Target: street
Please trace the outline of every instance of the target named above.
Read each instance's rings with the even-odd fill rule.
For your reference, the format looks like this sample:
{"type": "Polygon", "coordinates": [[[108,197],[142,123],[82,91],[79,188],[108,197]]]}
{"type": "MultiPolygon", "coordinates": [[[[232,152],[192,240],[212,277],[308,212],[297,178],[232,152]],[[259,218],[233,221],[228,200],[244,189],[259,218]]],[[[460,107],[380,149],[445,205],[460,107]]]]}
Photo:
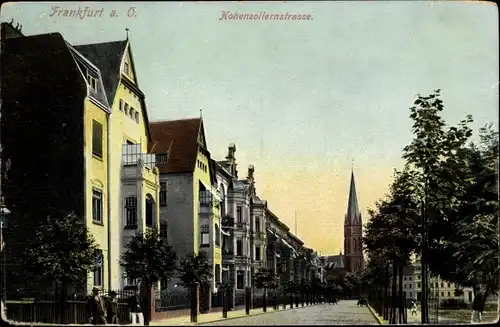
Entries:
{"type": "Polygon", "coordinates": [[[372,324],[377,325],[378,323],[367,307],[358,307],[356,300],[345,300],[336,305],[326,304],[275,312],[271,309],[269,313],[260,315],[233,319],[210,323],[202,324],[207,326],[228,325],[323,325],[340,324],[344,325],[367,324],[372,324]]]}

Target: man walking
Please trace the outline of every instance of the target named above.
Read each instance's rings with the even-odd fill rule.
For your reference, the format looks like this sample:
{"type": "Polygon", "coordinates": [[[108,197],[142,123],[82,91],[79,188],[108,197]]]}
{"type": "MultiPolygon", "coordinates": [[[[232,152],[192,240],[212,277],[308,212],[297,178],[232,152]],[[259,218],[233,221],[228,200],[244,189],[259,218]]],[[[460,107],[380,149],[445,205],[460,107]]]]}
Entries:
{"type": "Polygon", "coordinates": [[[128,298],[128,304],[130,311],[131,323],[135,325],[143,325],[144,323],[143,313],[142,313],[140,297],[139,296],[139,291],[136,287],[135,292],[135,294],[128,298]]]}
{"type": "Polygon", "coordinates": [[[97,325],[105,325],[106,323],[105,301],[99,294],[99,289],[95,287],[92,290],[92,295],[87,302],[87,310],[88,316],[92,324],[97,325]]]}
{"type": "Polygon", "coordinates": [[[110,324],[118,324],[117,312],[118,310],[118,305],[116,297],[117,293],[115,291],[111,291],[109,294],[109,298],[107,299],[106,304],[107,322],[110,324]]]}

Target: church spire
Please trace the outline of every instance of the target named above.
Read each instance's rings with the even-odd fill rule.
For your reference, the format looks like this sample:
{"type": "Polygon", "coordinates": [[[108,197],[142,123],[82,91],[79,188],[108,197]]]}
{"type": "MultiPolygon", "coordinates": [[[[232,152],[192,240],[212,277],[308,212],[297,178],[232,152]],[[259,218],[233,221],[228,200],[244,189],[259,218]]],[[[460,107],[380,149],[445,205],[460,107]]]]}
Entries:
{"type": "Polygon", "coordinates": [[[361,220],[361,216],[359,208],[357,196],[356,191],[354,173],[352,168],[351,173],[351,177],[349,194],[347,210],[345,218],[345,226],[354,225],[360,225],[362,224],[361,220]]]}

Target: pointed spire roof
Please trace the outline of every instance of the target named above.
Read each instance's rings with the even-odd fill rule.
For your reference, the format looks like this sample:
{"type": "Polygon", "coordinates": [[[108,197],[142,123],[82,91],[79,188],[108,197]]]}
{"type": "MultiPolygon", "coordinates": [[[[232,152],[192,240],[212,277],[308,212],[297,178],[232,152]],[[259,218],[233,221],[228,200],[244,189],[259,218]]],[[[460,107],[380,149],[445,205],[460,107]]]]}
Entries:
{"type": "Polygon", "coordinates": [[[356,190],[355,183],[354,173],[352,169],[351,173],[351,177],[349,194],[347,210],[345,218],[345,225],[361,225],[361,214],[359,208],[356,190]]]}

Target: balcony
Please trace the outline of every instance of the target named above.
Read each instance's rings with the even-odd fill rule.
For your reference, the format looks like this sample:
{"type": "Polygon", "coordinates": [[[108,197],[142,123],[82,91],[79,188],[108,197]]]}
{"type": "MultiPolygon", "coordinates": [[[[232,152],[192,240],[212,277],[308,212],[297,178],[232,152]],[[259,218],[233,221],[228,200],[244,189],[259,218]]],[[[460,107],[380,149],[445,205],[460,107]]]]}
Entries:
{"type": "Polygon", "coordinates": [[[235,263],[242,264],[249,264],[251,263],[251,259],[249,257],[242,255],[238,256],[237,254],[235,257],[235,263]]]}
{"type": "Polygon", "coordinates": [[[260,239],[265,239],[266,237],[266,233],[261,231],[258,231],[254,232],[254,237],[260,239]]]}
{"type": "Polygon", "coordinates": [[[153,171],[156,166],[156,158],[155,154],[150,154],[142,153],[141,148],[141,144],[124,144],[122,148],[122,160],[123,166],[136,166],[140,162],[148,169],[153,171]]]}
{"type": "Polygon", "coordinates": [[[223,264],[225,264],[234,263],[235,259],[234,253],[231,251],[223,251],[222,254],[222,258],[223,264]]]}
{"type": "Polygon", "coordinates": [[[222,218],[222,223],[221,221],[222,228],[226,229],[230,229],[234,228],[235,224],[234,222],[234,218],[228,215],[227,215],[222,218]]]}

